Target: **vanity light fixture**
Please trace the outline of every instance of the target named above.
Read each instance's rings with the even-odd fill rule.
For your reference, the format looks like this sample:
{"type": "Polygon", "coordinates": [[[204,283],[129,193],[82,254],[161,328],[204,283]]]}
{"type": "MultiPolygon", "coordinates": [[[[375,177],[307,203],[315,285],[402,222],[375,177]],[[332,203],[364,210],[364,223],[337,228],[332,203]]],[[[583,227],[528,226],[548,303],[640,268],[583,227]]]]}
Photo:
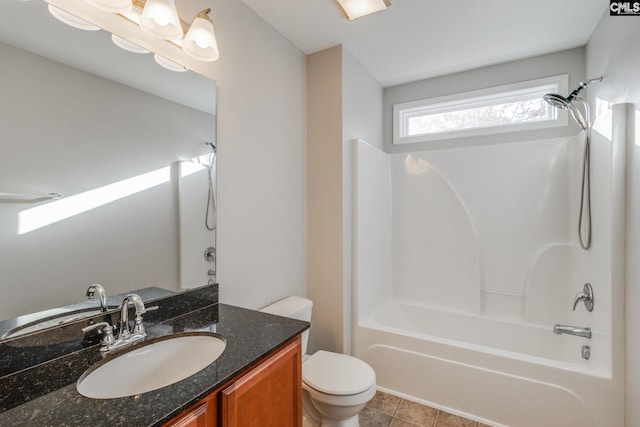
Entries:
{"type": "MultiPolygon", "coordinates": [[[[175,45],[181,47],[186,54],[199,61],[208,62],[216,61],[219,57],[219,52],[213,22],[209,15],[212,9],[208,8],[196,14],[190,26],[179,17],[174,0],[84,0],[88,3],[102,10],[119,15],[138,25],[141,30],[153,37],[171,42],[175,45]]],[[[49,5],[50,12],[57,18],[68,25],[87,30],[97,30],[101,28],[56,7],[49,5]]],[[[115,35],[111,37],[116,45],[131,52],[142,53],[147,53],[148,50],[115,35]]],[[[180,71],[184,71],[184,67],[180,66],[180,71]]]]}
{"type": "Polygon", "coordinates": [[[60,21],[72,27],[83,30],[88,31],[96,31],[101,29],[101,28],[66,11],[52,5],[48,5],[48,9],[51,15],[60,21]]]}
{"type": "Polygon", "coordinates": [[[89,3],[101,9],[109,12],[123,14],[128,12],[132,10],[132,0],[85,0],[89,3]]]}
{"type": "Polygon", "coordinates": [[[115,45],[123,49],[133,53],[145,54],[150,53],[150,51],[138,45],[115,34],[112,34],[112,40],[115,45]]]}
{"type": "Polygon", "coordinates": [[[158,54],[154,54],[154,59],[159,65],[168,70],[176,72],[186,72],[187,70],[185,67],[158,54]]]}
{"type": "Polygon", "coordinates": [[[391,6],[390,0],[337,0],[338,5],[348,20],[354,20],[364,16],[385,10],[387,7],[391,6]]]}
{"type": "Polygon", "coordinates": [[[138,24],[143,31],[155,37],[169,41],[181,47],[185,53],[195,59],[206,62],[211,62],[219,59],[219,52],[213,23],[209,15],[211,8],[203,10],[197,14],[190,25],[181,20],[176,10],[174,0],[129,0],[133,3],[132,10],[121,15],[131,21],[138,24]],[[186,35],[183,28],[187,28],[186,35]]]}

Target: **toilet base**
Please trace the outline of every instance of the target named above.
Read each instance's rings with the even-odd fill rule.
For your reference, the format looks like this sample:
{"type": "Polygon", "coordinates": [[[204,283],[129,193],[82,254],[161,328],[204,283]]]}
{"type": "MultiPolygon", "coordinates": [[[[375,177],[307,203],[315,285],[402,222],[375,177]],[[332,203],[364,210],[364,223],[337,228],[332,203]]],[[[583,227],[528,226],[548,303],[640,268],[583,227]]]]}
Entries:
{"type": "Polygon", "coordinates": [[[320,424],[309,418],[303,414],[302,427],[320,427],[320,424]]]}
{"type": "Polygon", "coordinates": [[[331,419],[322,415],[314,405],[307,391],[303,389],[303,420],[302,427],[359,427],[359,419],[358,412],[356,415],[343,419],[331,419]]]}
{"type": "Polygon", "coordinates": [[[323,419],[322,424],[321,422],[321,427],[359,427],[359,417],[360,416],[356,415],[348,419],[342,420],[331,420],[323,419]]]}
{"type": "Polygon", "coordinates": [[[306,414],[303,414],[303,420],[302,427],[359,427],[359,416],[357,415],[348,419],[344,420],[332,420],[324,419],[320,422],[307,416],[306,414]]]}

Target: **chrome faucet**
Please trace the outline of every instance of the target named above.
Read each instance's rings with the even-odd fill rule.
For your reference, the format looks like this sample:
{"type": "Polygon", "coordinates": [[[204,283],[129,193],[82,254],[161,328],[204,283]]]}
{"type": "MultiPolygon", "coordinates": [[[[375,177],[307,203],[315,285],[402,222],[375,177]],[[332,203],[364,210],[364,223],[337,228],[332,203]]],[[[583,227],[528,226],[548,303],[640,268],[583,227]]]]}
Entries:
{"type": "Polygon", "coordinates": [[[146,334],[142,320],[142,316],[146,311],[145,305],[140,297],[136,294],[129,294],[123,299],[121,306],[121,314],[118,340],[126,340],[130,342],[136,341],[146,336],[146,334]],[[135,325],[133,331],[129,331],[128,311],[130,302],[134,304],[135,308],[135,325]]]}
{"type": "Polygon", "coordinates": [[[577,294],[574,300],[573,307],[574,312],[579,302],[584,302],[586,310],[590,312],[593,311],[594,305],[594,297],[593,290],[592,286],[588,283],[586,283],[583,288],[583,291],[577,294]]]}
{"type": "Polygon", "coordinates": [[[592,335],[590,327],[576,327],[574,326],[555,324],[553,332],[557,334],[568,334],[582,337],[591,339],[592,335]]]}
{"type": "Polygon", "coordinates": [[[115,338],[113,326],[106,322],[101,322],[81,329],[85,333],[91,330],[98,329],[100,333],[105,335],[101,342],[102,343],[101,352],[107,352],[127,346],[142,339],[147,335],[143,323],[142,314],[149,310],[153,310],[159,308],[157,306],[146,308],[142,299],[136,294],[129,294],[123,300],[121,306],[121,311],[118,335],[115,338]],[[135,307],[135,324],[132,331],[129,328],[129,319],[128,312],[130,303],[133,303],[135,307]]]}
{"type": "Polygon", "coordinates": [[[86,297],[89,299],[93,299],[96,292],[98,294],[102,313],[103,312],[106,312],[108,309],[106,293],[104,287],[99,284],[93,284],[86,290],[86,297]]]}

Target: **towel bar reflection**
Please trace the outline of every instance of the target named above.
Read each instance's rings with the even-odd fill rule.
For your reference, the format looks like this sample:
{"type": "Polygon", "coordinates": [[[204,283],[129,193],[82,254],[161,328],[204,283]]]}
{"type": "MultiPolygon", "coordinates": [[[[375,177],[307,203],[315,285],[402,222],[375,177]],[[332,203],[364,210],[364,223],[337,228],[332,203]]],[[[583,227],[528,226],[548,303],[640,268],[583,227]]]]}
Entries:
{"type": "Polygon", "coordinates": [[[32,193],[16,193],[0,192],[0,202],[13,203],[35,203],[50,200],[56,200],[61,198],[61,195],[58,193],[36,194],[32,193]]]}

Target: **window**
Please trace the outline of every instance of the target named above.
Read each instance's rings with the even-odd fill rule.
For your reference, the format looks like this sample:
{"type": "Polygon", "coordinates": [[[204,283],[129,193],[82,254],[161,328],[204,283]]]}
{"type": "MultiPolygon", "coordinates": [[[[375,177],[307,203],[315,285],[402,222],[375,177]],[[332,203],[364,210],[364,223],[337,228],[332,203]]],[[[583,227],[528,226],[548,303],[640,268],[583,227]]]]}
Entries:
{"type": "Polygon", "coordinates": [[[394,105],[394,144],[402,144],[481,135],[564,126],[567,122],[567,112],[553,107],[543,101],[542,96],[547,93],[566,93],[568,85],[568,75],[552,77],[441,97],[394,105]]]}

